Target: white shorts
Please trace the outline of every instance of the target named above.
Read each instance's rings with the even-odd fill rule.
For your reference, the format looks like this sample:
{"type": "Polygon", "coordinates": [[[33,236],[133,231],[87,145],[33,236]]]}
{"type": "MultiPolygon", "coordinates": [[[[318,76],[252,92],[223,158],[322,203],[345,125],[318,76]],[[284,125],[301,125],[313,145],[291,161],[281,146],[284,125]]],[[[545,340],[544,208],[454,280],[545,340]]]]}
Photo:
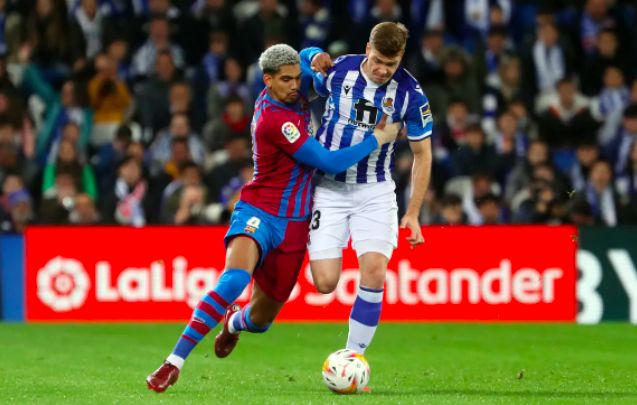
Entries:
{"type": "Polygon", "coordinates": [[[395,191],[395,185],[393,181],[363,184],[350,184],[322,178],[315,189],[310,227],[310,236],[308,246],[309,255],[311,260],[338,258],[342,257],[342,250],[346,248],[351,234],[353,248],[359,257],[368,252],[378,252],[390,259],[393,251],[397,247],[398,229],[397,205],[395,191]]]}

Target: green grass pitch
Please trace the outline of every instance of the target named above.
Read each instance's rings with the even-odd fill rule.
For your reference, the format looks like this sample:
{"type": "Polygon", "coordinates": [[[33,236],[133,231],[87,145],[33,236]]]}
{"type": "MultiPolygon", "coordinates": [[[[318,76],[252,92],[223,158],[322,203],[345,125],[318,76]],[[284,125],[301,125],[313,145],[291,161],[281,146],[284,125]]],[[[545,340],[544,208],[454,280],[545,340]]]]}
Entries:
{"type": "Polygon", "coordinates": [[[276,325],[265,335],[243,334],[236,350],[229,358],[219,360],[212,353],[212,336],[207,337],[188,360],[178,383],[162,395],[147,389],[144,380],[165,358],[182,329],[181,324],[33,324],[0,324],[0,404],[138,404],[142,403],[183,404],[339,404],[350,403],[371,404],[462,404],[637,403],[637,328],[626,324],[603,324],[599,326],[527,324],[382,324],[367,355],[372,370],[370,386],[373,393],[339,397],[325,389],[320,376],[321,364],[328,353],[345,345],[347,324],[289,324],[276,325]]]}

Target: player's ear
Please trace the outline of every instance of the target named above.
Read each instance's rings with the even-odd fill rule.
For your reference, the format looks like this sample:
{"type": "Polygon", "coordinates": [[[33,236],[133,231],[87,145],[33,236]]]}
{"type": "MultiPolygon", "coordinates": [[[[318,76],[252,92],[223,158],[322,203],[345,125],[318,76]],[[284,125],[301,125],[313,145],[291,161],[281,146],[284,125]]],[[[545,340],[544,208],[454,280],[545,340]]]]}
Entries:
{"type": "Polygon", "coordinates": [[[368,42],[367,41],[366,48],[366,56],[369,56],[371,49],[371,44],[368,42]]]}
{"type": "Polygon", "coordinates": [[[268,89],[271,88],[273,79],[272,75],[268,74],[264,74],[263,77],[264,84],[265,84],[268,89]]]}

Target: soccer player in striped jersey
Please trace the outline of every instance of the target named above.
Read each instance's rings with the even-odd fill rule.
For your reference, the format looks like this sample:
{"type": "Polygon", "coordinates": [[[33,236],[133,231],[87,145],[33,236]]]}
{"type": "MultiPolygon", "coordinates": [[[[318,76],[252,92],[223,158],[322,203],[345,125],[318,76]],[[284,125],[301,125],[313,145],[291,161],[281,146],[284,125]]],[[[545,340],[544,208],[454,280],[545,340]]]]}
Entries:
{"type": "MultiPolygon", "coordinates": [[[[388,116],[387,122],[403,122],[414,158],[411,180],[411,198],[405,214],[400,221],[400,227],[410,229],[407,239],[412,248],[424,242],[419,222],[419,214],[430,179],[432,159],[431,139],[433,121],[428,101],[417,81],[400,65],[409,33],[403,24],[386,22],[376,25],[371,31],[365,55],[345,55],[332,62],[330,56],[318,48],[308,48],[301,51],[301,65],[313,77],[315,92],[327,97],[326,108],[316,138],[325,148],[332,151],[355,145],[364,140],[378,125],[383,114],[388,116]]],[[[358,294],[350,314],[347,347],[363,354],[371,342],[379,321],[387,265],[397,244],[398,234],[397,204],[391,172],[394,164],[394,142],[375,151],[368,157],[336,175],[325,173],[319,180],[315,191],[311,225],[309,251],[312,275],[317,289],[323,293],[331,293],[336,287],[341,273],[342,249],[346,247],[350,237],[358,258],[361,273],[358,294]]]]}
{"type": "Polygon", "coordinates": [[[231,218],[231,224],[225,237],[226,251],[225,268],[215,287],[202,298],[172,352],[160,367],[146,379],[148,388],[161,393],[175,383],[186,358],[207,333],[223,320],[225,324],[215,340],[215,354],[219,357],[226,357],[236,345],[240,330],[261,333],[267,330],[293,289],[306,252],[311,198],[310,181],[315,168],[330,173],[337,173],[358,162],[382,145],[395,140],[399,125],[389,125],[377,130],[361,143],[338,151],[327,151],[311,135],[310,116],[306,100],[301,97],[301,89],[309,87],[301,84],[301,73],[298,53],[288,45],[278,44],[265,50],[259,60],[266,87],[257,100],[251,129],[253,145],[254,178],[244,186],[231,218]],[[242,309],[232,304],[241,294],[252,278],[255,279],[250,303],[242,309]]]}

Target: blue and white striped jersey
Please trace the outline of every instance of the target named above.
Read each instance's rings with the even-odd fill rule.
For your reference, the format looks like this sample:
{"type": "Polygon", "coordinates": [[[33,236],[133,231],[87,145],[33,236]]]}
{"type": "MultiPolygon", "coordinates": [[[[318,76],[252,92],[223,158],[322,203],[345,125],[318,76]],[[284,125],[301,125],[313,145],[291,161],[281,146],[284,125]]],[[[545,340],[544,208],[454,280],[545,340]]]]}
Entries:
{"type": "MultiPolygon", "coordinates": [[[[404,68],[400,67],[389,82],[379,86],[366,78],[361,67],[366,55],[345,55],[335,60],[326,77],[314,74],[314,88],[322,96],[327,97],[325,112],[321,120],[321,125],[315,136],[320,143],[329,150],[335,150],[359,143],[366,137],[370,136],[384,114],[388,116],[387,123],[402,121],[407,130],[407,136],[410,141],[419,141],[431,136],[433,121],[428,100],[417,81],[404,68]]],[[[391,179],[391,173],[394,163],[394,143],[389,143],[373,152],[370,156],[342,173],[335,175],[325,175],[335,180],[350,183],[369,183],[380,182],[391,179]]],[[[302,63],[306,67],[303,71],[307,74],[310,59],[316,54],[316,48],[309,48],[301,52],[302,63]]]]}

